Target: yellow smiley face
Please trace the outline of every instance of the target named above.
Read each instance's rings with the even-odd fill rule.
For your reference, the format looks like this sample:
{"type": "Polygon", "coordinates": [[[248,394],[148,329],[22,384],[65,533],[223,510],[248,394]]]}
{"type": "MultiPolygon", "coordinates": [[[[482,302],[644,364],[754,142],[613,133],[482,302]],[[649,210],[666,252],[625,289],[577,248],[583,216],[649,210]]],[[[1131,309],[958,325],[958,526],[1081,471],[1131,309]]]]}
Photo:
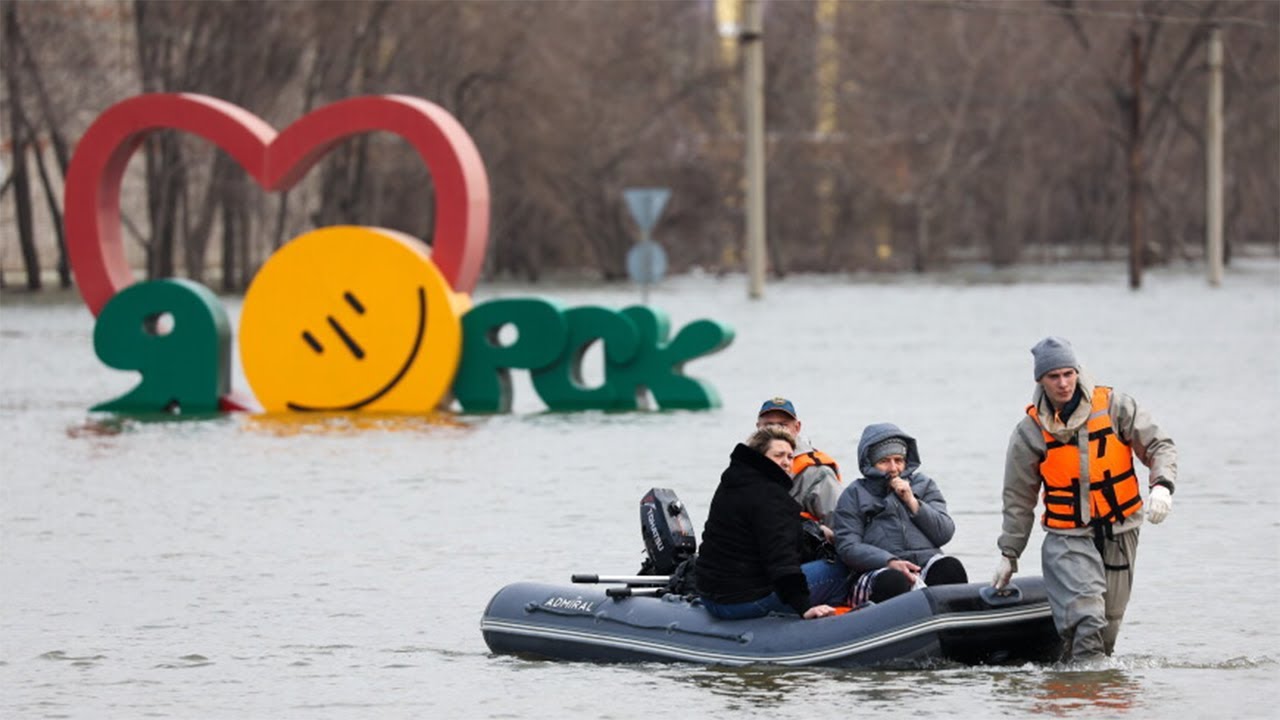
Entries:
{"type": "Polygon", "coordinates": [[[353,226],[320,228],[294,239],[272,254],[256,275],[244,298],[238,337],[246,378],[266,411],[336,411],[425,412],[435,408],[451,387],[461,352],[461,316],[469,306],[469,296],[454,292],[431,259],[428,248],[415,238],[392,230],[353,226]]]}

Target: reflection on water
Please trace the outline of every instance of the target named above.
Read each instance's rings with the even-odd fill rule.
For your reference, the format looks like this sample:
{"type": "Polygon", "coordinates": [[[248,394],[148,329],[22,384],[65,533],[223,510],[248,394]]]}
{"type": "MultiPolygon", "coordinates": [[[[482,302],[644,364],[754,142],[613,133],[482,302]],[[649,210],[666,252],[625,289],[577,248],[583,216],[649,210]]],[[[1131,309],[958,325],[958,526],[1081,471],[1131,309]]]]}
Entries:
{"type": "Polygon", "coordinates": [[[81,423],[75,424],[66,428],[66,433],[69,438],[109,437],[129,432],[145,425],[164,424],[176,427],[184,423],[229,423],[234,421],[234,416],[221,413],[206,413],[180,414],[157,412],[125,415],[109,414],[95,414],[81,423]]]}
{"type": "Polygon", "coordinates": [[[1032,714],[1058,716],[1079,716],[1083,711],[1090,715],[1121,715],[1141,706],[1141,685],[1128,671],[1118,668],[1072,668],[1068,666],[1055,666],[1027,674],[1010,675],[1003,687],[998,687],[996,693],[1019,699],[1019,704],[1032,714]]]}
{"type": "Polygon", "coordinates": [[[726,709],[737,710],[765,707],[782,703],[792,696],[802,696],[810,691],[817,685],[829,682],[834,672],[817,669],[789,669],[762,667],[726,668],[700,668],[676,677],[712,693],[725,697],[726,709]]]}
{"type": "Polygon", "coordinates": [[[327,412],[310,413],[262,413],[245,415],[242,427],[247,431],[258,432],[279,437],[287,437],[299,435],[356,435],[368,431],[401,432],[422,432],[443,428],[470,428],[469,424],[454,414],[438,412],[426,414],[374,414],[327,412]]]}
{"type": "Polygon", "coordinates": [[[372,414],[333,412],[299,413],[213,413],[179,414],[157,412],[122,415],[112,414],[95,414],[82,422],[67,427],[66,434],[72,439],[113,436],[133,431],[147,425],[168,424],[175,427],[185,423],[239,423],[242,430],[278,437],[305,435],[328,436],[355,436],[368,431],[393,432],[426,432],[443,428],[462,429],[473,427],[464,417],[453,413],[437,412],[426,414],[372,414]]]}
{"type": "Polygon", "coordinates": [[[685,670],[670,669],[669,675],[681,684],[689,684],[725,698],[724,702],[737,709],[788,705],[795,702],[811,702],[822,697],[836,697],[842,706],[859,709],[864,714],[882,709],[905,708],[927,715],[933,704],[946,709],[948,699],[956,693],[971,694],[977,674],[971,668],[948,662],[930,663],[929,668],[895,669],[857,668],[786,668],[762,666],[739,668],[701,668],[685,670]]]}

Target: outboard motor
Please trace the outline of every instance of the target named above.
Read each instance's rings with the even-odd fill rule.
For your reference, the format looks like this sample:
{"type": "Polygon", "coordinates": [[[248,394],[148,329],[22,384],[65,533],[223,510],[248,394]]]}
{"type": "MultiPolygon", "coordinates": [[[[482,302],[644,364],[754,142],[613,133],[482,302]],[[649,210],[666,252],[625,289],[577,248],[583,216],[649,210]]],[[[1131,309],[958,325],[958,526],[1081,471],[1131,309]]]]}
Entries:
{"type": "Polygon", "coordinates": [[[696,538],[693,526],[685,507],[672,489],[654,488],[644,495],[640,504],[640,520],[647,556],[640,570],[640,575],[671,575],[679,565],[694,556],[696,549],[696,538]]]}

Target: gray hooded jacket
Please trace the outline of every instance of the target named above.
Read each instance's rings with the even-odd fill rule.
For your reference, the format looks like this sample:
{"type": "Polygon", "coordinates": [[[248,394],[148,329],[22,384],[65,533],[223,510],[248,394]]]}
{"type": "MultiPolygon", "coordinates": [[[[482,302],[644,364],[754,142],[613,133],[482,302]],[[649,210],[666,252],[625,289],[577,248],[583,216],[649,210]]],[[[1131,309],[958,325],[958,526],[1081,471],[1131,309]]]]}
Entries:
{"type": "Polygon", "coordinates": [[[837,551],[842,561],[857,574],[883,567],[893,559],[904,559],[921,566],[954,536],[955,526],[947,511],[946,503],[935,481],[918,471],[920,459],[916,440],[889,422],[867,426],[858,445],[858,462],[863,476],[848,486],[837,503],[833,525],[837,551]],[[902,474],[908,481],[920,505],[914,517],[888,485],[888,478],[869,461],[868,454],[874,444],[891,437],[903,438],[907,446],[906,466],[902,474]]]}

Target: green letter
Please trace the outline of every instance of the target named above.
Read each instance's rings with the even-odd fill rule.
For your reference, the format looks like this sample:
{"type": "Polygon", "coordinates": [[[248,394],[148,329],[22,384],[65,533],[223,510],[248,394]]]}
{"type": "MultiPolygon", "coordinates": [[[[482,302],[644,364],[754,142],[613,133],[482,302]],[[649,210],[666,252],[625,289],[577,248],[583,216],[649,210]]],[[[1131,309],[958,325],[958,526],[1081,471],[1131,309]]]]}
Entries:
{"type": "Polygon", "coordinates": [[[217,412],[220,399],[230,389],[230,329],[225,311],[215,295],[203,285],[184,279],[164,279],[133,284],[113,296],[103,308],[94,328],[94,349],[100,360],[110,367],[123,370],[139,370],[142,375],[142,382],[128,393],[114,400],[96,405],[93,410],[128,412],[217,412]],[[165,332],[160,323],[164,314],[172,318],[172,328],[165,332]]]}
{"type": "Polygon", "coordinates": [[[510,368],[535,369],[551,364],[559,357],[568,336],[568,325],[560,305],[545,300],[533,298],[495,299],[475,306],[462,317],[462,351],[458,371],[453,383],[453,391],[464,412],[509,412],[511,405],[510,368]],[[517,330],[517,339],[508,345],[499,345],[499,331],[509,323],[517,330]]]}
{"type": "Polygon", "coordinates": [[[632,320],[641,335],[639,353],[630,361],[616,364],[608,362],[606,374],[607,383],[613,390],[618,409],[634,409],[637,405],[637,398],[647,388],[660,408],[679,409],[704,409],[719,406],[719,397],[711,384],[682,375],[685,363],[697,357],[721,350],[732,342],[733,330],[728,326],[709,320],[698,320],[686,326],[668,343],[669,319],[663,311],[643,306],[631,306],[620,312],[632,320]]]}
{"type": "Polygon", "coordinates": [[[536,390],[550,410],[610,409],[616,407],[615,391],[610,386],[607,375],[601,386],[593,389],[587,388],[582,376],[581,361],[588,348],[597,338],[603,342],[606,363],[623,364],[635,356],[639,348],[639,333],[634,323],[624,315],[606,308],[595,306],[571,308],[564,313],[569,329],[567,340],[558,359],[553,364],[533,370],[531,377],[536,390]]]}

